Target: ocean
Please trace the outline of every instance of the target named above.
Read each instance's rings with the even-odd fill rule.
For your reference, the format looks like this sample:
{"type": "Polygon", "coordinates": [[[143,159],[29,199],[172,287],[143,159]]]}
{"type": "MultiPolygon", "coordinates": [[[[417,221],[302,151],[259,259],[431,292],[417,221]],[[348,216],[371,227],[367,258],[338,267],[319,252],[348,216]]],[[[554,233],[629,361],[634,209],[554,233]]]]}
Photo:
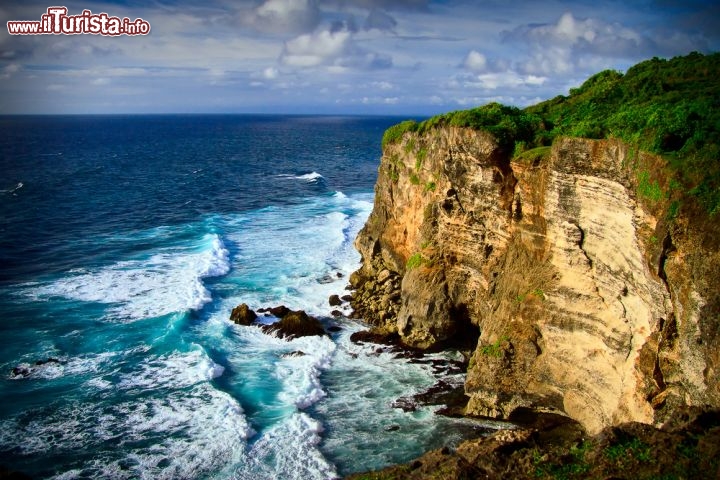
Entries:
{"type": "MultiPolygon", "coordinates": [[[[331,318],[330,294],[345,295],[348,275],[360,265],[352,242],[371,211],[383,131],[401,119],[378,117],[204,115],[161,115],[153,116],[0,116],[0,466],[38,478],[243,479],[327,479],[410,460],[427,450],[462,440],[469,421],[434,415],[435,406],[409,412],[391,406],[395,399],[425,390],[437,381],[438,374],[429,363],[413,363],[375,345],[353,344],[348,337],[365,326],[359,321],[331,318]],[[230,310],[241,302],[255,309],[280,305],[303,310],[340,329],[326,337],[306,337],[288,341],[264,334],[257,326],[238,326],[229,320],[230,310]]],[[[449,352],[429,357],[452,360],[459,354],[449,352]]]]}

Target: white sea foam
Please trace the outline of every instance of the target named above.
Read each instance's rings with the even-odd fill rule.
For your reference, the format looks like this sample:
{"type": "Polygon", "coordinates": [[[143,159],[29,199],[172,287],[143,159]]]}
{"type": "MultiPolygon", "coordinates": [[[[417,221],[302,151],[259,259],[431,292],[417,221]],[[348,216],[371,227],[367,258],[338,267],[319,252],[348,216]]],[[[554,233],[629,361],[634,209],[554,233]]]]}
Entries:
{"type": "Polygon", "coordinates": [[[325,458],[318,447],[323,429],[321,423],[304,413],[295,413],[285,421],[266,432],[254,443],[245,458],[245,462],[236,468],[231,478],[238,480],[263,480],[286,479],[291,480],[326,479],[337,478],[337,473],[334,465],[325,458]]]}
{"type": "Polygon", "coordinates": [[[317,172],[312,172],[310,173],[297,176],[296,178],[300,180],[311,181],[316,181],[320,179],[325,178],[322,175],[317,172]]]}
{"type": "Polygon", "coordinates": [[[3,193],[7,193],[9,194],[16,195],[16,192],[24,187],[24,186],[23,182],[18,182],[13,188],[2,190],[3,193]]]}
{"type": "Polygon", "coordinates": [[[301,180],[305,181],[309,183],[315,183],[325,178],[319,173],[314,171],[306,174],[297,175],[289,174],[280,174],[276,176],[279,178],[283,178],[290,179],[301,180]]]}
{"type": "Polygon", "coordinates": [[[209,380],[223,372],[199,347],[185,353],[176,352],[158,357],[149,357],[136,371],[123,374],[120,382],[113,385],[103,379],[91,384],[104,390],[102,396],[57,406],[50,406],[26,416],[0,419],[0,445],[23,455],[45,456],[93,452],[93,456],[73,470],[60,474],[55,478],[131,478],[152,479],[197,478],[232,468],[240,463],[245,455],[248,438],[254,434],[239,403],[229,395],[213,387],[209,380]]]}
{"type": "MultiPolygon", "coordinates": [[[[326,428],[321,449],[330,461],[341,463],[340,476],[383,467],[393,463],[406,462],[420,455],[423,451],[458,442],[477,425],[470,420],[442,417],[434,414],[435,407],[419,407],[414,413],[391,407],[397,398],[409,396],[424,390],[436,382],[437,378],[430,363],[417,363],[395,358],[393,353],[376,345],[353,344],[349,339],[351,333],[365,327],[358,323],[346,321],[342,332],[336,337],[337,347],[330,366],[322,377],[328,396],[313,408],[326,428]],[[392,433],[385,432],[392,427],[392,433]]],[[[445,353],[425,356],[424,360],[461,359],[445,353]]],[[[443,379],[461,386],[464,375],[458,374],[443,379]]]]}
{"type": "Polygon", "coordinates": [[[239,281],[237,303],[244,302],[254,308],[282,303],[293,309],[303,309],[315,315],[329,315],[330,309],[327,301],[330,294],[342,294],[350,274],[359,266],[359,255],[353,247],[354,239],[372,209],[371,197],[359,199],[348,197],[338,192],[330,197],[319,198],[302,205],[267,208],[252,215],[245,215],[229,221],[227,239],[238,246],[239,251],[235,258],[236,266],[234,275],[239,281]]]}
{"type": "Polygon", "coordinates": [[[35,379],[51,380],[67,376],[92,374],[100,371],[106,363],[110,361],[117,355],[112,352],[104,352],[97,354],[89,354],[73,357],[61,356],[55,357],[51,356],[43,357],[40,364],[27,362],[22,362],[15,366],[22,373],[15,375],[11,373],[8,378],[14,380],[21,380],[26,378],[35,379]]]}
{"type": "Polygon", "coordinates": [[[112,304],[110,311],[112,319],[133,320],[164,315],[191,309],[198,310],[213,299],[203,282],[204,278],[226,275],[230,269],[229,253],[218,234],[208,234],[204,238],[199,251],[177,248],[153,254],[147,259],[121,261],[107,267],[87,272],[75,272],[52,283],[29,289],[27,293],[38,298],[57,296],[79,301],[112,304]]]}
{"type": "Polygon", "coordinates": [[[202,349],[197,348],[186,353],[175,352],[157,357],[149,357],[139,366],[140,370],[123,376],[118,383],[118,388],[125,390],[154,390],[158,388],[170,388],[187,387],[217,378],[224,372],[224,367],[213,362],[202,349]]]}

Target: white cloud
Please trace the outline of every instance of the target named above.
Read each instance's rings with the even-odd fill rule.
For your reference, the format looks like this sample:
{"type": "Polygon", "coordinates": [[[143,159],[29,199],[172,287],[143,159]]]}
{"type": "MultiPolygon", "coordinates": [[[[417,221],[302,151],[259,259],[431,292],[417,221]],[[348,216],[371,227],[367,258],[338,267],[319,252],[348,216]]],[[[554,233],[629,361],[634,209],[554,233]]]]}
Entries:
{"type": "Polygon", "coordinates": [[[266,0],[243,19],[245,23],[259,30],[277,33],[297,33],[310,31],[318,25],[321,19],[321,13],[315,0],[266,0]]]}
{"type": "Polygon", "coordinates": [[[463,63],[464,67],[470,70],[477,71],[484,71],[487,67],[488,62],[486,56],[475,50],[473,50],[468,53],[463,63]]]}
{"type": "Polygon", "coordinates": [[[2,68],[0,75],[0,79],[8,79],[18,72],[22,69],[21,65],[15,63],[11,63],[2,68]]]}
{"type": "Polygon", "coordinates": [[[290,66],[305,67],[312,67],[321,65],[326,62],[340,57],[347,49],[351,39],[351,34],[348,30],[333,32],[326,30],[310,34],[305,34],[298,37],[285,43],[285,47],[281,56],[281,61],[285,64],[290,66]]]}
{"type": "Polygon", "coordinates": [[[275,79],[278,77],[279,73],[278,69],[274,67],[269,67],[263,70],[263,77],[270,80],[275,79]]]}
{"type": "Polygon", "coordinates": [[[508,71],[504,72],[497,72],[480,74],[469,80],[464,83],[464,87],[475,88],[479,88],[487,90],[495,90],[499,88],[511,89],[519,87],[529,87],[542,85],[548,80],[547,77],[532,75],[521,75],[514,71],[508,71]]]}
{"type": "Polygon", "coordinates": [[[371,87],[376,88],[382,90],[390,90],[394,88],[394,86],[390,83],[386,81],[380,81],[376,82],[373,82],[371,87]]]}
{"type": "Polygon", "coordinates": [[[606,50],[611,47],[620,47],[623,54],[629,48],[636,48],[644,42],[643,37],[637,32],[618,23],[609,23],[593,18],[578,19],[570,12],[565,12],[555,24],[529,25],[519,27],[510,33],[510,37],[522,38],[536,44],[549,45],[559,45],[567,47],[576,47],[593,51],[603,51],[607,53],[613,53],[606,50]]]}
{"type": "Polygon", "coordinates": [[[285,43],[280,59],[281,64],[291,67],[308,68],[323,66],[327,67],[331,73],[342,73],[354,69],[367,69],[386,68],[392,64],[392,60],[387,56],[365,50],[357,46],[353,39],[354,33],[347,29],[338,29],[334,28],[330,30],[323,30],[301,35],[285,43]]]}
{"type": "Polygon", "coordinates": [[[575,68],[575,59],[570,49],[557,46],[553,47],[549,46],[545,48],[538,49],[532,52],[531,56],[521,63],[521,70],[528,73],[551,75],[566,74],[573,72],[575,68]]]}

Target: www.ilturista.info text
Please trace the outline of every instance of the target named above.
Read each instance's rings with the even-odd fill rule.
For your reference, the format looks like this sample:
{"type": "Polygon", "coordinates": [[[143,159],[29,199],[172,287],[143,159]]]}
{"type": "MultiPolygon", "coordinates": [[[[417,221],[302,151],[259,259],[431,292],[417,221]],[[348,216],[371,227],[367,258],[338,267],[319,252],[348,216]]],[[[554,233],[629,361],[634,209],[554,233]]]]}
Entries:
{"type": "Polygon", "coordinates": [[[29,35],[62,34],[70,35],[79,34],[89,34],[114,36],[123,35],[147,35],[150,31],[150,23],[140,18],[133,20],[111,16],[106,13],[93,14],[90,10],[85,9],[80,15],[68,15],[67,7],[49,7],[46,13],[42,15],[40,21],[7,21],[8,34],[15,35],[29,35]]]}

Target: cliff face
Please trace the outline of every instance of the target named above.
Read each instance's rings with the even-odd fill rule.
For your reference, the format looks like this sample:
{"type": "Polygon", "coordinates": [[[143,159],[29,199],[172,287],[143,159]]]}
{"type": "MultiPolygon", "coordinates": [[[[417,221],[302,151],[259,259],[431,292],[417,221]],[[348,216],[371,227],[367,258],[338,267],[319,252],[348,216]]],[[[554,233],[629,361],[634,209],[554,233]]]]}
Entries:
{"type": "Polygon", "coordinates": [[[467,414],[504,418],[527,409],[562,412],[579,421],[591,433],[624,421],[663,422],[681,405],[720,406],[720,257],[716,235],[682,215],[668,221],[660,208],[638,196],[638,169],[662,168],[660,159],[633,151],[619,141],[560,138],[549,150],[512,161],[489,133],[462,128],[438,127],[421,134],[410,132],[385,148],[378,176],[374,209],[355,243],[364,263],[352,278],[355,311],[380,329],[398,333],[405,344],[425,349],[470,342],[474,350],[466,378],[467,414]]]}

